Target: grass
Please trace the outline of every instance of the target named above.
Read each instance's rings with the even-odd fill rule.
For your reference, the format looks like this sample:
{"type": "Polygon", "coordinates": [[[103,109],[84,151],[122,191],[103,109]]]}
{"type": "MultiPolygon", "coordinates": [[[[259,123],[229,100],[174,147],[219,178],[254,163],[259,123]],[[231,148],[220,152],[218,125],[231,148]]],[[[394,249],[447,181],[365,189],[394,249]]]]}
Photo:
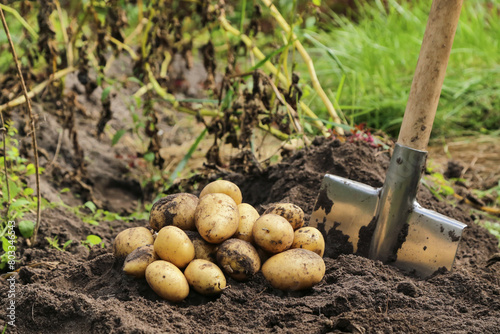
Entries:
{"type": "MultiPolygon", "coordinates": [[[[309,51],[314,59],[319,78],[324,88],[330,91],[330,97],[334,98],[344,75],[345,79],[338,103],[351,124],[366,122],[370,127],[383,130],[395,136],[398,132],[404,111],[426,24],[431,1],[399,2],[389,0],[386,11],[380,0],[361,6],[358,23],[328,12],[335,20],[329,20],[325,29],[318,30],[302,29],[296,33],[309,43],[309,51]]],[[[500,119],[500,23],[495,5],[484,1],[466,1],[463,8],[448,67],[435,122],[433,136],[452,136],[482,133],[493,133],[498,130],[500,119]]],[[[326,113],[310,88],[308,99],[316,112],[325,117],[326,113]]],[[[307,73],[304,66],[300,66],[301,73],[307,73]]]]}

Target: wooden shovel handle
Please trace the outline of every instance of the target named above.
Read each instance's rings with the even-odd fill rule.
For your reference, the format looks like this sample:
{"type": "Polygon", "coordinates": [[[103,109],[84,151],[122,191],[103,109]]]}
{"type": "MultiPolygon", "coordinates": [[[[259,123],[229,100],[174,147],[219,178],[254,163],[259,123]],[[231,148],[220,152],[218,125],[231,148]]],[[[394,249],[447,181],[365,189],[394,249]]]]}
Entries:
{"type": "Polygon", "coordinates": [[[397,143],[419,150],[426,150],[431,132],[443,83],[447,65],[460,14],[463,0],[434,0],[432,4],[412,85],[397,143]]]}

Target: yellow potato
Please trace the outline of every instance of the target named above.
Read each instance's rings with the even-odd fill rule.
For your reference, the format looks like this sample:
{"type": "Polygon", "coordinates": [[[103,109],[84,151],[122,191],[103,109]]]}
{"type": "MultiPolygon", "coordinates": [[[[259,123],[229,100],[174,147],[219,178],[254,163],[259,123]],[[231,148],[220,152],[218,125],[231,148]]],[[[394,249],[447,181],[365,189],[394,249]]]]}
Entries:
{"type": "Polygon", "coordinates": [[[238,186],[230,181],[222,180],[217,180],[206,185],[203,189],[199,195],[200,199],[204,196],[208,194],[217,193],[221,193],[225,194],[229,196],[234,200],[237,205],[242,203],[242,195],[240,190],[238,186]]]}
{"type": "Polygon", "coordinates": [[[231,277],[236,280],[242,281],[249,278],[260,270],[261,262],[256,249],[248,242],[238,239],[232,238],[221,244],[217,252],[217,261],[221,268],[231,277]]]}
{"type": "Polygon", "coordinates": [[[279,215],[285,218],[292,226],[294,230],[296,230],[304,225],[304,213],[302,209],[298,206],[294,204],[290,203],[277,203],[270,206],[263,214],[270,214],[270,213],[279,215]]]}
{"type": "Polygon", "coordinates": [[[262,272],[267,281],[275,288],[282,290],[300,290],[310,288],[321,281],[325,274],[325,264],[322,258],[317,254],[311,251],[304,249],[297,248],[291,249],[273,256],[266,261],[262,267],[262,272]]]}
{"type": "Polygon", "coordinates": [[[184,268],[187,264],[195,258],[195,250],[193,244],[185,232],[179,228],[174,226],[166,226],[160,230],[154,243],[154,249],[157,255],[162,259],[170,262],[180,268],[184,268]]]}
{"type": "Polygon", "coordinates": [[[129,254],[124,261],[123,270],[126,274],[138,278],[144,278],[146,269],[149,264],[158,259],[158,257],[154,251],[154,245],[145,245],[147,246],[142,246],[136,249],[129,254]]]}
{"type": "Polygon", "coordinates": [[[264,214],[254,223],[253,230],[253,236],[256,244],[266,251],[275,254],[287,250],[293,243],[294,232],[292,227],[288,221],[284,218],[275,214],[264,214]]]}
{"type": "Polygon", "coordinates": [[[200,259],[209,261],[215,263],[216,261],[216,253],[219,245],[211,244],[204,240],[198,232],[192,231],[185,231],[188,236],[193,244],[195,249],[195,259],[200,259]]]}
{"type": "Polygon", "coordinates": [[[185,193],[179,193],[177,194],[169,195],[155,202],[150,212],[149,225],[156,231],[158,231],[165,226],[173,225],[185,230],[195,230],[194,213],[199,201],[197,197],[191,194],[185,193]]]}
{"type": "Polygon", "coordinates": [[[209,243],[218,244],[230,238],[237,231],[239,224],[239,214],[237,206],[234,200],[226,194],[218,193],[204,195],[200,200],[195,212],[195,221],[196,227],[201,236],[209,243]]]}
{"type": "Polygon", "coordinates": [[[205,295],[212,295],[220,293],[226,286],[226,280],[224,274],[218,266],[212,262],[200,259],[195,259],[186,267],[184,274],[190,286],[191,286],[199,293],[205,295]]]}
{"type": "Polygon", "coordinates": [[[237,230],[233,237],[252,243],[254,242],[253,233],[253,226],[255,222],[260,216],[255,208],[249,204],[245,203],[238,204],[238,209],[240,216],[238,229],[237,230]]]}
{"type": "Polygon", "coordinates": [[[145,276],[148,283],[152,290],[162,298],[172,302],[177,302],[181,301],[187,297],[189,293],[189,285],[183,273],[173,264],[169,262],[160,260],[151,263],[146,269],[145,276]]]}
{"type": "Polygon", "coordinates": [[[153,244],[154,240],[153,236],[150,230],[144,227],[133,227],[125,230],[119,233],[116,237],[113,243],[113,252],[115,256],[120,258],[124,258],[137,248],[141,246],[153,244]]]}
{"type": "Polygon", "coordinates": [[[323,257],[324,252],[325,248],[325,242],[322,234],[317,228],[311,227],[304,227],[297,229],[294,233],[294,240],[292,244],[291,248],[301,248],[306,249],[312,251],[316,253],[320,256],[323,257]]]}

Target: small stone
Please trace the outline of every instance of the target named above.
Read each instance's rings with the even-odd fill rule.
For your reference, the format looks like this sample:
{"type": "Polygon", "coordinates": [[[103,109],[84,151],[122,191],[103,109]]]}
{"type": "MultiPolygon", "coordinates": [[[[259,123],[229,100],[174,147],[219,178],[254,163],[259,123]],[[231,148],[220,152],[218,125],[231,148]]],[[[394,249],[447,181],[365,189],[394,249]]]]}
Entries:
{"type": "Polygon", "coordinates": [[[406,282],[402,282],[397,285],[397,292],[402,293],[405,295],[412,297],[416,297],[418,293],[417,288],[414,283],[407,281],[406,282]]]}

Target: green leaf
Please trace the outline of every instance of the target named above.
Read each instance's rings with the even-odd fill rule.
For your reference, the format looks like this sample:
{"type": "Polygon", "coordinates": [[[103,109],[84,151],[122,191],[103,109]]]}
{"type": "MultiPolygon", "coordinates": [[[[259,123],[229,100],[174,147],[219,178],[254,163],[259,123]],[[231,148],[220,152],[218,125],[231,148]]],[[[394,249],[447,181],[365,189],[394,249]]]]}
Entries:
{"type": "Polygon", "coordinates": [[[177,166],[176,168],[170,176],[169,178],[169,182],[173,182],[177,177],[180,172],[184,169],[187,164],[187,163],[196,149],[201,141],[205,136],[208,131],[206,127],[202,132],[197,138],[181,161],[177,166]]]}
{"type": "Polygon", "coordinates": [[[70,191],[70,188],[62,188],[64,189],[60,190],[60,193],[65,193],[70,191]]]}
{"type": "Polygon", "coordinates": [[[70,240],[66,241],[63,245],[63,250],[65,250],[72,242],[72,240],[70,240]]]}
{"type": "Polygon", "coordinates": [[[32,175],[36,173],[36,169],[34,165],[34,164],[31,163],[26,166],[26,175],[32,175]]]}
{"type": "Polygon", "coordinates": [[[131,76],[133,77],[128,77],[127,80],[131,82],[139,84],[140,86],[144,86],[144,83],[136,77],[135,77],[131,76]]]}
{"type": "Polygon", "coordinates": [[[116,145],[121,138],[126,132],[126,130],[124,129],[119,129],[115,134],[112,139],[112,146],[116,145]]]}
{"type": "Polygon", "coordinates": [[[288,45],[285,45],[280,48],[270,53],[270,54],[260,61],[249,70],[252,71],[253,71],[263,66],[265,63],[278,54],[284,51],[287,46],[288,48],[288,45]]]}
{"type": "Polygon", "coordinates": [[[86,239],[86,241],[92,245],[92,246],[100,244],[102,241],[102,240],[99,236],[93,235],[88,235],[86,239]]]}
{"type": "Polygon", "coordinates": [[[93,202],[89,201],[87,201],[84,205],[84,207],[86,207],[93,213],[95,213],[97,208],[95,204],[93,202]]]}
{"type": "Polygon", "coordinates": [[[19,222],[18,227],[20,231],[22,236],[25,238],[30,238],[33,234],[35,226],[35,224],[31,221],[24,220],[24,221],[19,222]]]}
{"type": "Polygon", "coordinates": [[[34,192],[34,190],[33,189],[28,187],[29,188],[26,188],[23,192],[23,193],[25,196],[29,196],[33,194],[34,192]]]}
{"type": "Polygon", "coordinates": [[[155,157],[155,154],[153,152],[150,152],[146,153],[143,157],[146,161],[150,162],[154,161],[155,157]]]}
{"type": "Polygon", "coordinates": [[[316,6],[321,6],[321,0],[312,0],[312,3],[316,6]]]}
{"type": "Polygon", "coordinates": [[[11,204],[10,208],[13,209],[17,209],[21,207],[29,204],[30,202],[28,200],[24,199],[20,198],[22,199],[18,199],[11,204]]]}
{"type": "Polygon", "coordinates": [[[111,91],[112,87],[113,86],[109,86],[105,88],[102,93],[101,98],[101,102],[104,102],[108,97],[111,91]]]}

